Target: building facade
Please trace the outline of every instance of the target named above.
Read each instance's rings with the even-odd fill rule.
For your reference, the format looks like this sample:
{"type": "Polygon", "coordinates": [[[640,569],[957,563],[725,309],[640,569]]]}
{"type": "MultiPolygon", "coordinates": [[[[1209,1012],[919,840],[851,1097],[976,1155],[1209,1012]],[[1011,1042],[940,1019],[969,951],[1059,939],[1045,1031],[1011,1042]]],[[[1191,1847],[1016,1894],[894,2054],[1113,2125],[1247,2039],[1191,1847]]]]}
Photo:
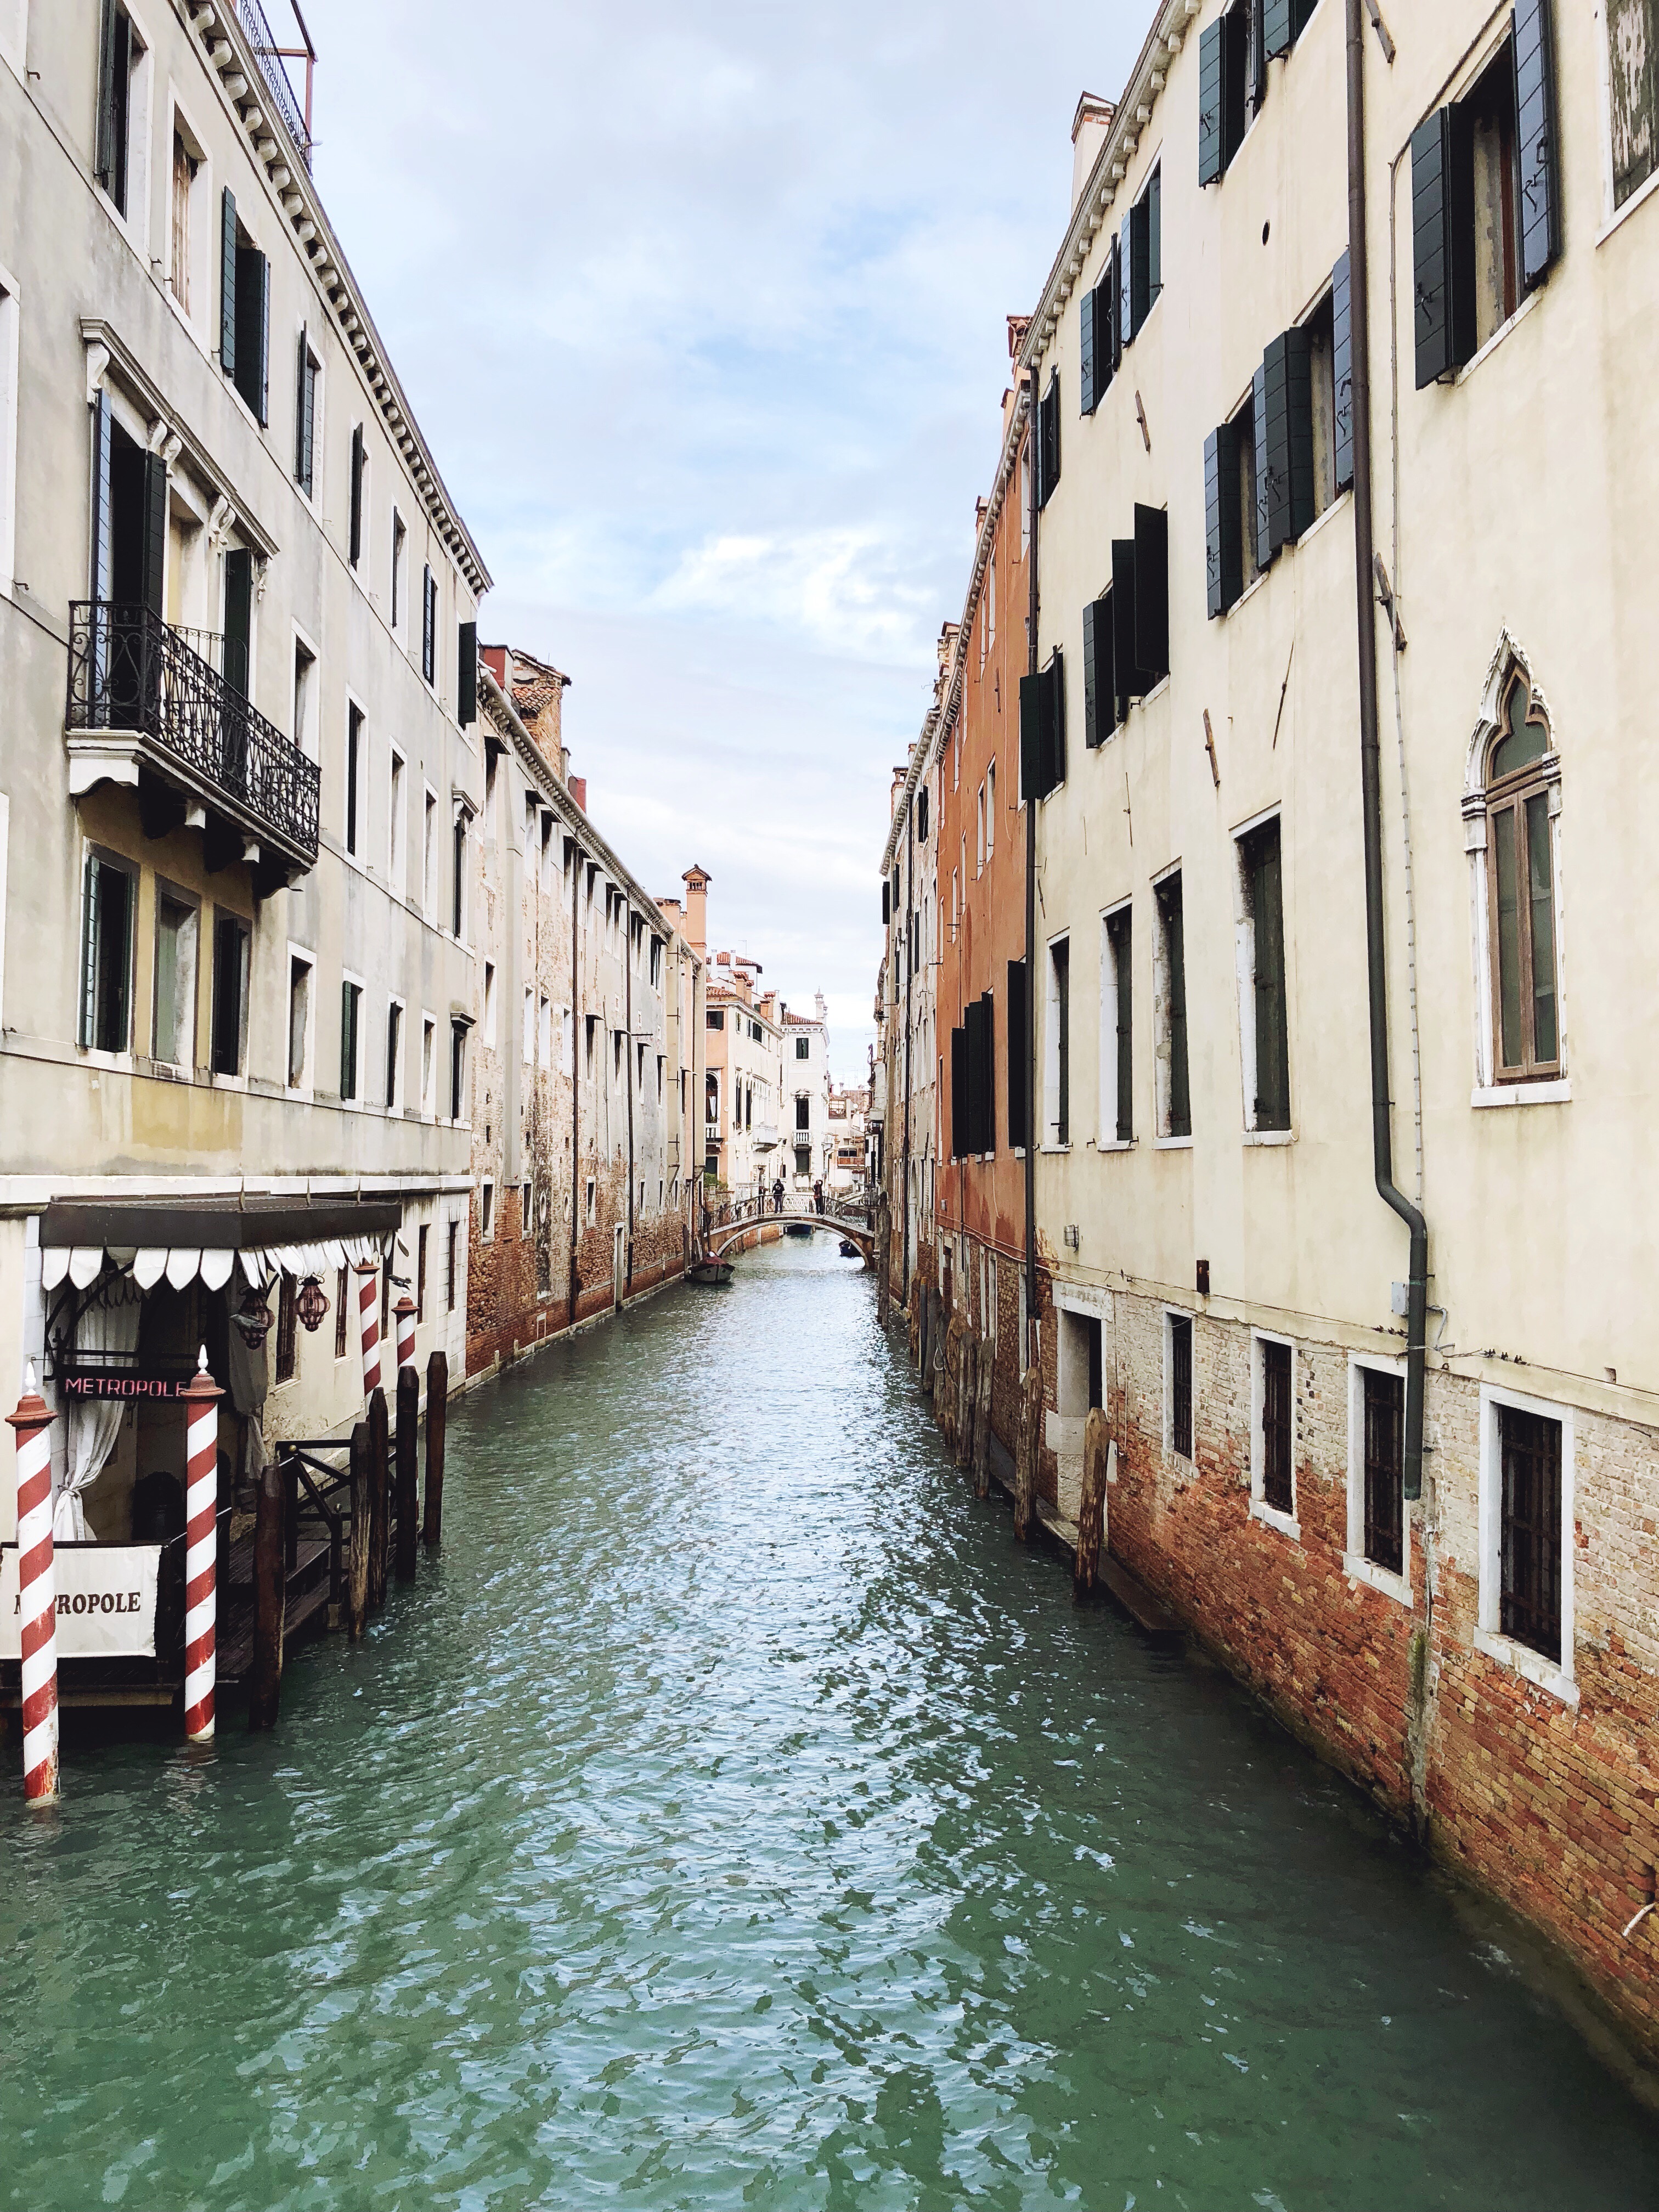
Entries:
{"type": "Polygon", "coordinates": [[[66,1],[6,10],[0,48],[0,694],[3,705],[4,957],[0,1043],[0,1328],[67,1418],[54,1429],[61,1526],[127,1538],[138,1475],[183,1474],[183,1413],[167,1399],[204,1342],[219,1382],[225,1479],[244,1479],[263,1437],[323,1434],[362,1410],[358,1265],[386,1328],[397,1286],[416,1297],[419,1361],[437,1347],[464,1368],[473,1006],[472,826],[484,793],[474,699],[475,610],[489,574],[449,497],[309,177],[307,133],[278,63],[254,52],[235,10],[66,1]],[[250,1372],[236,1353],[235,1316],[265,1295],[276,1323],[250,1372]],[[295,1328],[299,1289],[313,1277],[332,1309],[318,1329],[295,1328]],[[123,1407],[121,1389],[149,1380],[161,1401],[123,1407]]]}
{"type": "Polygon", "coordinates": [[[825,1002],[819,993],[814,1018],[798,1016],[784,1004],[781,1012],[781,1083],[787,1127],[784,1145],[786,1176],[793,1197],[810,1196],[814,1184],[828,1184],[834,1160],[834,1139],[831,1128],[828,1030],[825,1002]]]}

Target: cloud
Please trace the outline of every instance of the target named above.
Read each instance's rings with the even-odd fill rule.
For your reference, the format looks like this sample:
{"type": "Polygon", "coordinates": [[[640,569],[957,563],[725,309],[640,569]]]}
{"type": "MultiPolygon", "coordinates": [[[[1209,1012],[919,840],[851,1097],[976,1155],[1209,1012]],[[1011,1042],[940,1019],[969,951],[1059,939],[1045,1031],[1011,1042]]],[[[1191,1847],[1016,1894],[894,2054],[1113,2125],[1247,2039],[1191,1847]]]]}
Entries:
{"type": "Polygon", "coordinates": [[[654,605],[672,612],[704,611],[730,621],[752,621],[798,635],[824,650],[859,658],[926,665],[927,644],[923,630],[933,610],[933,595],[913,580],[908,563],[895,559],[890,542],[877,529],[846,527],[818,531],[794,538],[763,535],[716,537],[684,551],[676,569],[654,595],[654,605]]]}

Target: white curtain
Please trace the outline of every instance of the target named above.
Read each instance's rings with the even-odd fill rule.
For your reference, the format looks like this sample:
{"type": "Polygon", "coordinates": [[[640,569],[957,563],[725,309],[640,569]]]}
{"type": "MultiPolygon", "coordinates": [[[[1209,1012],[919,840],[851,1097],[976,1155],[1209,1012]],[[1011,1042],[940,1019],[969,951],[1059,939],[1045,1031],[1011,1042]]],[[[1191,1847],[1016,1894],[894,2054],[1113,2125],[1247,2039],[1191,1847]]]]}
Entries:
{"type": "MultiPolygon", "coordinates": [[[[125,1407],[121,1401],[76,1400],[70,1408],[68,1468],[54,1508],[54,1540],[80,1541],[90,1539],[82,1504],[84,1494],[102,1473],[114,1449],[125,1407]]],[[[112,1285],[109,1293],[112,1302],[96,1304],[81,1314],[76,1330],[76,1349],[82,1353],[133,1353],[137,1341],[143,1301],[125,1285],[112,1285]]]]}

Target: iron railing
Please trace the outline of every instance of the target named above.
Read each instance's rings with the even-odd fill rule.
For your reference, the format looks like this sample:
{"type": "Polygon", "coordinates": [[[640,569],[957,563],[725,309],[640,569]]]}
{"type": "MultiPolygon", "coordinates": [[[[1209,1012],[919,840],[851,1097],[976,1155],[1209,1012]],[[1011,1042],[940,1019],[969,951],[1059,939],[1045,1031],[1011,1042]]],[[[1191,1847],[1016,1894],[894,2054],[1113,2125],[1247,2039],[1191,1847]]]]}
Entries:
{"type": "Polygon", "coordinates": [[[252,51],[268,93],[308,172],[311,165],[311,138],[278,48],[259,0],[234,0],[235,13],[252,51]]]}
{"type": "Polygon", "coordinates": [[[302,854],[307,866],[316,861],[319,839],[319,769],[176,630],[144,605],[96,601],[71,604],[66,725],[70,732],[134,731],[216,793],[230,813],[302,854]]]}

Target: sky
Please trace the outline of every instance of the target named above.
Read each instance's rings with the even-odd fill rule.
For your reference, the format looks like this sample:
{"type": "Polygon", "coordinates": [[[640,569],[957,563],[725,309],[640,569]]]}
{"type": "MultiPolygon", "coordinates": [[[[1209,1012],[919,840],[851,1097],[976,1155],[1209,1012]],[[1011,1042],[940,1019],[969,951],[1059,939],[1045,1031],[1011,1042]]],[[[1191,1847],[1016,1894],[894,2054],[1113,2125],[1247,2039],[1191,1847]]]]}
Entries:
{"type": "Polygon", "coordinates": [[[594,822],[653,893],[674,896],[694,861],[710,872],[709,945],[748,953],[797,1010],[825,994],[836,1080],[865,1079],[881,940],[878,874],[892,781],[929,708],[940,623],[961,615],[980,497],[994,476],[1009,368],[1006,318],[1034,304],[1069,216],[1072,117],[1080,92],[1120,94],[1151,19],[1150,0],[990,7],[980,0],[857,0],[816,9],[748,1],[599,7],[542,0],[301,0],[317,49],[314,173],[326,207],[442,474],[494,579],[480,635],[523,647],[568,674],[564,733],[594,822]]]}

